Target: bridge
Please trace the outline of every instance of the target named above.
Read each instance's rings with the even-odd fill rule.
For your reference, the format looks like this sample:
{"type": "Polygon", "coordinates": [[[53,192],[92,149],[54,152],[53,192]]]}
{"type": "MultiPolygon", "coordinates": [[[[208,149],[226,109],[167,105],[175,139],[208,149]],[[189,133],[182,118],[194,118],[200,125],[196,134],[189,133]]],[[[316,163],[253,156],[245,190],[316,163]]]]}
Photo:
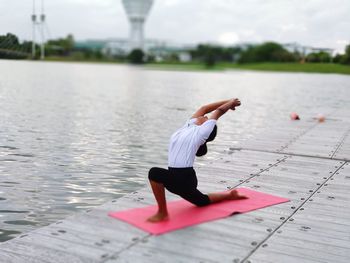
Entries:
{"type": "Polygon", "coordinates": [[[0,37],[0,58],[15,59],[25,58],[29,58],[31,54],[31,49],[32,45],[31,42],[26,42],[20,43],[19,39],[14,35],[9,33],[8,34],[1,36],[0,37]]]}

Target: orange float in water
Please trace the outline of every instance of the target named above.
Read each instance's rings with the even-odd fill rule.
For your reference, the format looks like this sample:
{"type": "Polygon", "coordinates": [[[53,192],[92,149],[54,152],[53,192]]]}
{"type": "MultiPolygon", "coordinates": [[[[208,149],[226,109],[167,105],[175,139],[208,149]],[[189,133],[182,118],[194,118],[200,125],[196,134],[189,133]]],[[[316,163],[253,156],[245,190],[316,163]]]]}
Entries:
{"type": "Polygon", "coordinates": [[[318,114],[316,118],[319,122],[324,122],[325,120],[325,116],[322,114],[318,114]]]}
{"type": "Polygon", "coordinates": [[[300,120],[300,118],[298,114],[294,112],[293,111],[290,115],[291,120],[300,120]]]}

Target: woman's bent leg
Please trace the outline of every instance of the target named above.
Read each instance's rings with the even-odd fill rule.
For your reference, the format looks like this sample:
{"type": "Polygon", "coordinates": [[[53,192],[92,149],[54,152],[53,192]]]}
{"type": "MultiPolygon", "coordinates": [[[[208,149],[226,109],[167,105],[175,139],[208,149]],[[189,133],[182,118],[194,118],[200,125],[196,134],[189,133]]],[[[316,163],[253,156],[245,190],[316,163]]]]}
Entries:
{"type": "Polygon", "coordinates": [[[156,168],[152,168],[149,172],[149,178],[152,190],[158,205],[158,209],[157,213],[147,219],[147,221],[152,222],[157,222],[162,221],[168,219],[168,214],[166,202],[165,191],[164,185],[161,181],[163,176],[167,176],[168,171],[166,169],[156,168]]]}
{"type": "Polygon", "coordinates": [[[197,189],[194,189],[194,190],[178,194],[182,197],[182,198],[199,207],[202,207],[210,204],[211,202],[209,196],[202,193],[197,189]]]}
{"type": "Polygon", "coordinates": [[[248,197],[239,194],[236,190],[232,190],[224,192],[213,193],[207,194],[208,195],[202,193],[197,189],[195,189],[195,190],[183,193],[180,194],[181,197],[195,205],[199,207],[207,206],[208,205],[213,203],[217,203],[226,200],[234,200],[245,199],[248,197]]]}
{"type": "Polygon", "coordinates": [[[215,203],[220,202],[226,200],[232,200],[247,199],[247,197],[238,193],[238,191],[233,189],[229,191],[217,193],[212,193],[208,194],[210,202],[211,203],[215,203]]]}

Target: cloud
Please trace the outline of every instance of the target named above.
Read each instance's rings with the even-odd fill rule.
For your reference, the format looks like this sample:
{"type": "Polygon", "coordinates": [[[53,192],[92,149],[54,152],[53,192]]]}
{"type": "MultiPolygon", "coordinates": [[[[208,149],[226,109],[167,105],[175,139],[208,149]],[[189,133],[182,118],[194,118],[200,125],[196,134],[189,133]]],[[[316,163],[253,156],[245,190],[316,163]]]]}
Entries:
{"type": "MultiPolygon", "coordinates": [[[[321,47],[340,48],[339,40],[344,40],[350,42],[350,17],[347,12],[350,8],[350,0],[290,0],[286,1],[274,0],[247,0],[243,1],[231,0],[155,0],[145,25],[146,37],[169,40],[181,43],[192,43],[221,41],[222,43],[249,42],[276,41],[284,43],[291,42],[298,42],[302,44],[321,47]]],[[[127,38],[129,29],[128,21],[122,6],[122,0],[46,0],[46,10],[48,24],[53,37],[62,37],[72,32],[77,39],[98,38],[127,38]]],[[[32,10],[31,1],[15,0],[0,0],[1,7],[0,14],[0,34],[12,32],[23,38],[30,39],[31,33],[30,15],[32,10]]]]}
{"type": "Polygon", "coordinates": [[[302,24],[298,25],[293,23],[288,23],[290,24],[280,25],[280,27],[282,31],[282,32],[299,31],[307,31],[307,30],[306,26],[302,24]]]}
{"type": "Polygon", "coordinates": [[[238,35],[234,32],[226,32],[219,35],[218,42],[224,45],[230,45],[237,44],[239,41],[240,40],[238,35]]]}
{"type": "Polygon", "coordinates": [[[181,4],[181,0],[162,0],[163,4],[166,6],[170,7],[175,6],[181,4]]]}
{"type": "Polygon", "coordinates": [[[336,40],[336,44],[335,51],[336,53],[343,54],[345,53],[345,48],[343,48],[350,44],[350,41],[348,40],[343,39],[341,40],[336,40]]]}

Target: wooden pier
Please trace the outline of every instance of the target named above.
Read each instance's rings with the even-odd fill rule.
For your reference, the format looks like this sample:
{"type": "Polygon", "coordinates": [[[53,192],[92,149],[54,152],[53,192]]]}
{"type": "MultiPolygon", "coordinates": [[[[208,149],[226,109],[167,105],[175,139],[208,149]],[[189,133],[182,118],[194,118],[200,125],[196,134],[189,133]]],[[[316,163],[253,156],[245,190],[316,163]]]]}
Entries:
{"type": "MultiPolygon", "coordinates": [[[[325,122],[318,122],[311,118],[299,121],[287,121],[281,125],[265,129],[251,139],[233,147],[229,142],[218,146],[223,153],[219,159],[198,165],[199,188],[206,192],[218,191],[232,187],[242,186],[289,198],[289,202],[195,226],[158,236],[153,236],[125,223],[107,216],[107,212],[143,206],[156,203],[148,187],[129,194],[86,212],[76,214],[66,219],[28,233],[4,243],[0,243],[0,262],[53,262],[57,263],[92,262],[108,263],[119,262],[260,262],[311,262],[350,262],[350,109],[340,109],[327,116],[325,122]]],[[[174,195],[168,194],[168,200],[178,199],[174,195]]]]}

